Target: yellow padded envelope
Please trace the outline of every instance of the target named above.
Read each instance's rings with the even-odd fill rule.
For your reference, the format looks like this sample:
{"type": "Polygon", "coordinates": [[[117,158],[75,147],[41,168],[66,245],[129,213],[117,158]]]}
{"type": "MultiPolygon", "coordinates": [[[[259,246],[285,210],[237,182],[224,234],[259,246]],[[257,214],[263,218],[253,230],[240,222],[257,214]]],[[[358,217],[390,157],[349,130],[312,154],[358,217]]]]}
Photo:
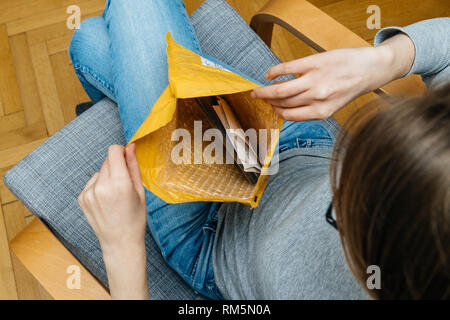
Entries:
{"type": "MultiPolygon", "coordinates": [[[[167,50],[169,70],[169,85],[154,105],[149,115],[130,142],[136,144],[136,153],[140,166],[143,183],[150,191],[168,203],[178,203],[199,201],[240,202],[253,207],[257,206],[267,183],[267,172],[279,138],[278,134],[274,137],[269,134],[263,170],[256,184],[250,183],[235,164],[196,164],[192,161],[186,164],[175,164],[171,157],[172,150],[180,141],[172,141],[172,134],[175,129],[185,129],[194,136],[194,121],[202,121],[202,129],[203,133],[212,127],[195,99],[201,97],[220,96],[230,104],[243,129],[265,129],[269,132],[273,129],[281,130],[283,122],[268,104],[261,100],[255,100],[250,97],[250,92],[261,85],[246,79],[240,75],[215,65],[208,60],[176,43],[168,32],[167,39],[167,50]]],[[[202,142],[203,150],[212,142],[202,142]]],[[[194,138],[192,139],[192,155],[194,157],[194,138]]]]}

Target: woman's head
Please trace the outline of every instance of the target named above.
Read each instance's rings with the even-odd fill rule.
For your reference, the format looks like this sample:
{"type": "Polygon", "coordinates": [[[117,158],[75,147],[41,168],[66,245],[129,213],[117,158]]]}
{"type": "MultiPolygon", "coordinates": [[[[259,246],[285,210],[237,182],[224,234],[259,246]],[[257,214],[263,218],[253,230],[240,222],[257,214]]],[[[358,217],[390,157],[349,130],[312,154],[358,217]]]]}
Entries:
{"type": "Polygon", "coordinates": [[[368,266],[377,265],[381,272],[381,290],[368,291],[375,298],[385,299],[402,298],[407,299],[450,298],[450,89],[450,85],[420,98],[411,98],[394,103],[381,111],[367,113],[363,120],[354,116],[352,123],[358,123],[352,134],[343,134],[336,150],[337,162],[332,170],[334,202],[338,226],[346,255],[353,273],[366,286],[368,266]]]}

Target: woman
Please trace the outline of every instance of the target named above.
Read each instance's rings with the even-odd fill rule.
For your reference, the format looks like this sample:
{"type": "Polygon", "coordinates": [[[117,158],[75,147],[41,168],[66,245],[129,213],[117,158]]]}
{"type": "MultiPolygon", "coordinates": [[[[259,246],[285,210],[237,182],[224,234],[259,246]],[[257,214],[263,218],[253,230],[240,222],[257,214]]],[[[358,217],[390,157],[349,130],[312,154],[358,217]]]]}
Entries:
{"type": "MultiPolygon", "coordinates": [[[[344,137],[338,144],[338,162],[332,164],[333,175],[331,192],[329,172],[337,125],[332,119],[323,120],[355,98],[409,73],[421,73],[429,84],[449,79],[449,19],[435,19],[404,28],[385,29],[376,36],[376,47],[336,50],[272,67],[266,76],[269,80],[283,74],[301,74],[301,78],[255,90],[254,97],[266,99],[284,119],[304,122],[286,122],[280,136],[280,171],[271,177],[259,206],[256,210],[237,203],[203,203],[167,204],[143,188],[133,147],[112,146],[100,172],[92,177],[79,197],[79,204],[101,242],[112,298],[148,298],[144,237],[147,223],[167,263],[196,291],[212,299],[316,299],[415,298],[448,298],[449,294],[449,148],[450,100],[447,88],[424,98],[401,102],[365,120],[357,128],[352,138],[344,137]],[[371,266],[379,267],[381,287],[372,291],[365,283],[371,266]],[[334,212],[328,209],[333,198],[334,212]]],[[[191,50],[202,52],[181,1],[108,0],[103,18],[87,19],[75,33],[70,50],[73,64],[82,84],[94,102],[106,96],[118,102],[126,139],[130,140],[168,83],[164,36],[169,30],[176,41],[191,50]]]]}

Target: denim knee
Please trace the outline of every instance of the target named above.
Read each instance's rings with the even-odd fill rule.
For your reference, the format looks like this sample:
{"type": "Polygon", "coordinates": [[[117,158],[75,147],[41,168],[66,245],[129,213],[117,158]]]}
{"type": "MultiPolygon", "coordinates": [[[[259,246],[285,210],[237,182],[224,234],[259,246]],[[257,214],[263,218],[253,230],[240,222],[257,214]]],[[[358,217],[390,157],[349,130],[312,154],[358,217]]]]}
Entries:
{"type": "Polygon", "coordinates": [[[105,95],[114,100],[113,78],[112,71],[112,63],[110,55],[110,40],[104,19],[101,17],[93,17],[83,21],[78,29],[74,33],[72,40],[69,47],[69,55],[76,73],[80,81],[88,94],[94,102],[102,99],[105,95]]]}
{"type": "Polygon", "coordinates": [[[103,30],[105,29],[105,23],[102,17],[94,17],[86,19],[82,22],[78,29],[76,29],[73,35],[69,48],[69,54],[73,64],[80,62],[92,59],[92,54],[95,54],[97,52],[91,52],[90,49],[94,49],[92,48],[102,46],[109,51],[109,39],[103,30]]]}

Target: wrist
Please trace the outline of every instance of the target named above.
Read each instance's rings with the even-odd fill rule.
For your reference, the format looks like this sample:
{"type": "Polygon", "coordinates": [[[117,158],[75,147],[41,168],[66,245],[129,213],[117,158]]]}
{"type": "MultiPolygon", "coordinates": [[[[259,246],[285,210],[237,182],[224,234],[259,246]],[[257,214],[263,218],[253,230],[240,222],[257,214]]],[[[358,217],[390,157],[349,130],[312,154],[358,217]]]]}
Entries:
{"type": "Polygon", "coordinates": [[[381,66],[386,75],[386,83],[406,76],[410,71],[414,62],[415,56],[415,49],[414,44],[410,38],[406,34],[400,33],[386,40],[375,48],[381,66]]]}
{"type": "Polygon", "coordinates": [[[381,45],[374,48],[376,53],[377,61],[378,71],[381,77],[381,82],[380,87],[381,86],[387,83],[395,80],[401,77],[402,70],[398,70],[398,66],[396,67],[396,60],[395,52],[391,46],[385,45],[381,45]]]}
{"type": "Polygon", "coordinates": [[[145,250],[145,241],[118,245],[101,245],[102,248],[104,261],[106,266],[112,266],[125,265],[131,262],[142,262],[145,258],[146,253],[145,250]]]}
{"type": "Polygon", "coordinates": [[[107,250],[103,252],[103,256],[107,273],[109,286],[112,299],[148,299],[147,274],[147,264],[145,244],[140,245],[129,245],[126,250],[116,248],[111,250],[107,250]]]}

